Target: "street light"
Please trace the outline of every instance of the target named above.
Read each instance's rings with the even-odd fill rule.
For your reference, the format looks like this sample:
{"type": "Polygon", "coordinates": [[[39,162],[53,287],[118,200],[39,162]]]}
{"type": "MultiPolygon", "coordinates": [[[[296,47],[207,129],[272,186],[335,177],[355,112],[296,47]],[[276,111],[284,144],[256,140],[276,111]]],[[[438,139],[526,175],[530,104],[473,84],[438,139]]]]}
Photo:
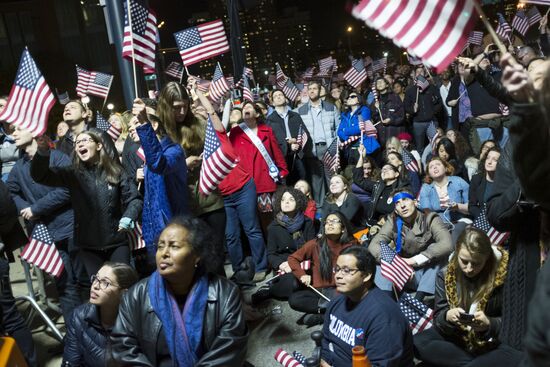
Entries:
{"type": "Polygon", "coordinates": [[[353,30],[352,26],[348,26],[346,30],[347,31],[347,35],[348,47],[350,55],[354,54],[353,53],[351,47],[351,35],[353,30]]]}

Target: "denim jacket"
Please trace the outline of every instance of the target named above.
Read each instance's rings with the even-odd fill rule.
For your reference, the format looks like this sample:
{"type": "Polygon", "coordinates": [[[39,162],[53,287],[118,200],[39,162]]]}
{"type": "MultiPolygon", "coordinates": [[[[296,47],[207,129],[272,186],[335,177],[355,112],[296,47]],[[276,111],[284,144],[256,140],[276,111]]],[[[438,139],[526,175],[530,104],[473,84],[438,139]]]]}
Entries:
{"type": "MultiPolygon", "coordinates": [[[[423,184],[420,191],[419,200],[420,210],[428,209],[439,214],[444,221],[449,222],[455,222],[464,217],[465,215],[461,213],[452,211],[447,211],[443,208],[441,208],[438,193],[433,182],[430,184],[423,184]]],[[[450,202],[459,203],[468,203],[469,186],[467,182],[458,176],[449,176],[447,187],[449,199],[450,202]]]]}

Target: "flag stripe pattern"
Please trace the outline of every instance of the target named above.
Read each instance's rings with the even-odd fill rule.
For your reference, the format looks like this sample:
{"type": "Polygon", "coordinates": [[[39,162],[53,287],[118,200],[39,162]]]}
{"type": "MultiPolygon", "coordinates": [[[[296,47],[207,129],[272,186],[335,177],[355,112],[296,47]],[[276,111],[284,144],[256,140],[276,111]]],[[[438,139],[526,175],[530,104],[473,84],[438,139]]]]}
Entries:
{"type": "Polygon", "coordinates": [[[237,164],[237,158],[229,142],[222,142],[219,138],[209,117],[207,124],[203,160],[200,173],[199,184],[199,189],[203,194],[208,195],[216,189],[218,185],[231,171],[237,164]]]}
{"type": "Polygon", "coordinates": [[[27,48],[24,48],[13,86],[9,95],[7,104],[0,114],[0,120],[28,130],[35,136],[41,135],[46,131],[49,112],[55,103],[55,97],[30,54],[27,48]]]}
{"type": "Polygon", "coordinates": [[[477,20],[477,16],[473,0],[420,0],[416,1],[384,0],[362,0],[353,9],[352,13],[356,17],[365,21],[368,26],[378,30],[380,34],[392,40],[398,46],[406,49],[410,53],[421,58],[425,64],[435,67],[439,72],[445,69],[460,52],[467,40],[469,33],[477,20]]]}
{"type": "Polygon", "coordinates": [[[526,14],[528,19],[529,23],[530,26],[534,25],[540,22],[542,18],[542,16],[536,6],[533,6],[532,8],[528,10],[526,14]]]}
{"type": "Polygon", "coordinates": [[[109,123],[103,116],[99,111],[96,111],[96,127],[101,130],[107,133],[112,139],[114,141],[118,140],[119,136],[121,135],[122,131],[115,126],[109,123]]]}
{"type": "Polygon", "coordinates": [[[274,356],[275,360],[285,367],[305,367],[301,364],[287,352],[280,348],[281,349],[278,349],[274,356]]]}
{"type": "Polygon", "coordinates": [[[157,19],[156,15],[152,10],[145,7],[134,0],[130,0],[130,12],[132,25],[131,30],[129,25],[128,12],[127,6],[125,4],[125,21],[122,56],[131,60],[133,55],[135,62],[145,68],[154,69],[156,56],[155,52],[156,44],[158,37],[157,19]]]}
{"type": "Polygon", "coordinates": [[[144,151],[142,147],[140,146],[136,152],[136,155],[145,163],[146,160],[145,157],[144,151]]]}
{"type": "Polygon", "coordinates": [[[339,147],[338,146],[339,139],[337,136],[330,145],[326,151],[323,156],[323,162],[325,169],[329,172],[336,172],[340,166],[338,152],[339,147]]]}
{"type": "Polygon", "coordinates": [[[352,62],[352,66],[344,75],[344,79],[354,88],[356,88],[363,82],[367,79],[367,74],[364,65],[363,60],[357,59],[352,62]]]}
{"type": "Polygon", "coordinates": [[[417,334],[417,333],[430,328],[433,326],[433,319],[434,315],[433,310],[404,291],[399,300],[399,305],[400,309],[409,322],[410,327],[413,335],[417,334]]]}
{"type": "Polygon", "coordinates": [[[222,20],[217,20],[185,29],[174,34],[180,53],[184,65],[188,66],[201,61],[229,51],[229,44],[225,32],[222,20]]]}
{"type": "Polygon", "coordinates": [[[414,271],[412,267],[403,260],[394,250],[384,243],[380,243],[381,257],[380,264],[381,270],[381,274],[389,280],[401,291],[406,283],[407,283],[414,271]]]}
{"type": "Polygon", "coordinates": [[[24,248],[21,254],[21,258],[27,262],[35,266],[49,274],[56,277],[60,277],[64,269],[63,261],[59,252],[55,246],[54,242],[48,231],[47,227],[43,223],[38,223],[34,228],[29,243],[24,248]]]}
{"type": "Polygon", "coordinates": [[[302,124],[301,124],[299,128],[296,140],[297,143],[303,151],[307,143],[308,139],[308,138],[307,134],[302,124]]]}
{"type": "Polygon", "coordinates": [[[487,209],[486,204],[483,204],[481,208],[480,212],[478,216],[474,221],[473,226],[485,232],[488,236],[490,240],[493,245],[498,246],[503,245],[506,240],[510,237],[510,232],[500,232],[495,229],[489,222],[487,216],[487,209]]]}
{"type": "Polygon", "coordinates": [[[504,17],[501,13],[497,13],[498,19],[498,25],[496,30],[496,34],[504,38],[508,38],[511,34],[512,33],[512,29],[504,17]]]}
{"type": "Polygon", "coordinates": [[[209,94],[210,98],[214,101],[218,101],[226,92],[230,90],[230,88],[224,76],[220,65],[218,64],[215,69],[212,81],[209,87],[209,94]]]}
{"type": "Polygon", "coordinates": [[[383,58],[375,60],[372,64],[372,68],[374,73],[379,72],[385,70],[387,62],[387,58],[385,57],[383,57],[383,58]]]}
{"type": "Polygon", "coordinates": [[[127,232],[130,248],[132,251],[142,249],[140,248],[145,248],[146,245],[143,239],[142,234],[142,228],[140,224],[136,222],[133,230],[127,232]]]}
{"type": "Polygon", "coordinates": [[[243,100],[246,101],[254,102],[254,101],[251,90],[249,85],[248,78],[246,75],[243,75],[243,83],[242,90],[243,100]]]}
{"type": "Polygon", "coordinates": [[[276,83],[278,88],[283,91],[283,94],[291,101],[295,101],[298,96],[300,95],[300,91],[290,79],[290,78],[285,75],[281,68],[279,64],[276,64],[276,83]]]}
{"type": "Polygon", "coordinates": [[[183,75],[183,65],[176,62],[171,62],[165,71],[165,74],[177,79],[181,79],[183,75]]]}
{"type": "Polygon", "coordinates": [[[408,170],[411,171],[418,173],[420,172],[420,169],[417,160],[413,157],[411,153],[405,149],[402,150],[403,163],[408,170]]]}
{"type": "Polygon", "coordinates": [[[106,98],[109,92],[113,76],[105,73],[93,71],[89,71],[77,65],[76,67],[77,73],[77,85],[76,89],[78,97],[82,97],[86,95],[92,95],[97,96],[102,98],[106,98]]]}
{"type": "Polygon", "coordinates": [[[468,43],[475,45],[481,45],[483,40],[483,32],[477,31],[472,31],[469,36],[468,39],[468,43]]]}
{"type": "Polygon", "coordinates": [[[516,30],[522,35],[523,35],[524,37],[528,30],[530,25],[529,21],[527,17],[523,11],[518,11],[515,15],[512,21],[512,27],[516,30]]]}

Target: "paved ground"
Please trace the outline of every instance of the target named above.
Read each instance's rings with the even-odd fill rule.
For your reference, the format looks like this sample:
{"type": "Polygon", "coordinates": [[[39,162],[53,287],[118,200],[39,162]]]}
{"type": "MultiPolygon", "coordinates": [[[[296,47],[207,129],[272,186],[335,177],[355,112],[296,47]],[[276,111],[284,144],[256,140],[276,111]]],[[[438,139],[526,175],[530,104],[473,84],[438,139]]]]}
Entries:
{"type": "MultiPolygon", "coordinates": [[[[304,326],[297,325],[296,322],[302,315],[289,308],[288,303],[271,300],[255,308],[245,304],[245,312],[251,331],[248,346],[247,361],[254,366],[260,367],[275,366],[281,366],[272,358],[279,347],[290,353],[296,350],[307,356],[311,355],[315,343],[310,339],[311,332],[320,329],[320,327],[308,329],[304,326]]],[[[51,367],[57,367],[61,365],[62,344],[53,337],[53,333],[44,326],[45,325],[37,315],[31,319],[33,335],[37,348],[40,366],[51,367]]],[[[15,296],[28,294],[21,265],[18,260],[15,264],[11,264],[10,275],[15,296]]],[[[52,311],[47,311],[54,321],[63,334],[64,332],[63,318],[52,311]]],[[[243,291],[245,300],[249,299],[254,289],[243,291]]],[[[22,312],[27,314],[27,305],[21,305],[22,312]]],[[[38,289],[37,281],[34,277],[34,288],[38,289]]],[[[51,290],[51,286],[48,286],[48,294],[55,294],[51,290]]]]}

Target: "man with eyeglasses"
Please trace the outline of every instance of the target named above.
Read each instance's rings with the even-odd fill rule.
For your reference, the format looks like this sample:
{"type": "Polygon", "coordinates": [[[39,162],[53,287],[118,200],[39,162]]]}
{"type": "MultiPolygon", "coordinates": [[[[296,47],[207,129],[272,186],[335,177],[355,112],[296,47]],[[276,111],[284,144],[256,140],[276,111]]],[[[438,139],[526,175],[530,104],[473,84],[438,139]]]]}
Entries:
{"type": "MultiPolygon", "coordinates": [[[[448,257],[453,249],[451,235],[444,223],[437,213],[423,213],[417,209],[417,200],[409,190],[397,189],[390,196],[395,207],[393,215],[389,215],[386,221],[379,231],[371,240],[368,248],[379,264],[381,255],[380,243],[389,244],[405,262],[414,268],[414,273],[407,285],[407,289],[416,290],[416,297],[419,301],[423,301],[425,296],[434,294],[436,277],[441,267],[445,265],[448,257]]],[[[376,286],[392,295],[392,282],[381,275],[380,266],[377,265],[376,286]]]]}
{"type": "Polygon", "coordinates": [[[339,256],[333,270],[335,279],[336,289],[341,295],[333,299],[327,309],[323,326],[323,335],[321,355],[321,367],[333,366],[337,367],[350,366],[352,362],[352,347],[357,346],[364,346],[368,358],[373,366],[401,366],[406,367],[413,366],[413,350],[412,337],[408,322],[394,301],[374,285],[376,261],[366,248],[359,246],[353,246],[344,250],[339,256]]]}

